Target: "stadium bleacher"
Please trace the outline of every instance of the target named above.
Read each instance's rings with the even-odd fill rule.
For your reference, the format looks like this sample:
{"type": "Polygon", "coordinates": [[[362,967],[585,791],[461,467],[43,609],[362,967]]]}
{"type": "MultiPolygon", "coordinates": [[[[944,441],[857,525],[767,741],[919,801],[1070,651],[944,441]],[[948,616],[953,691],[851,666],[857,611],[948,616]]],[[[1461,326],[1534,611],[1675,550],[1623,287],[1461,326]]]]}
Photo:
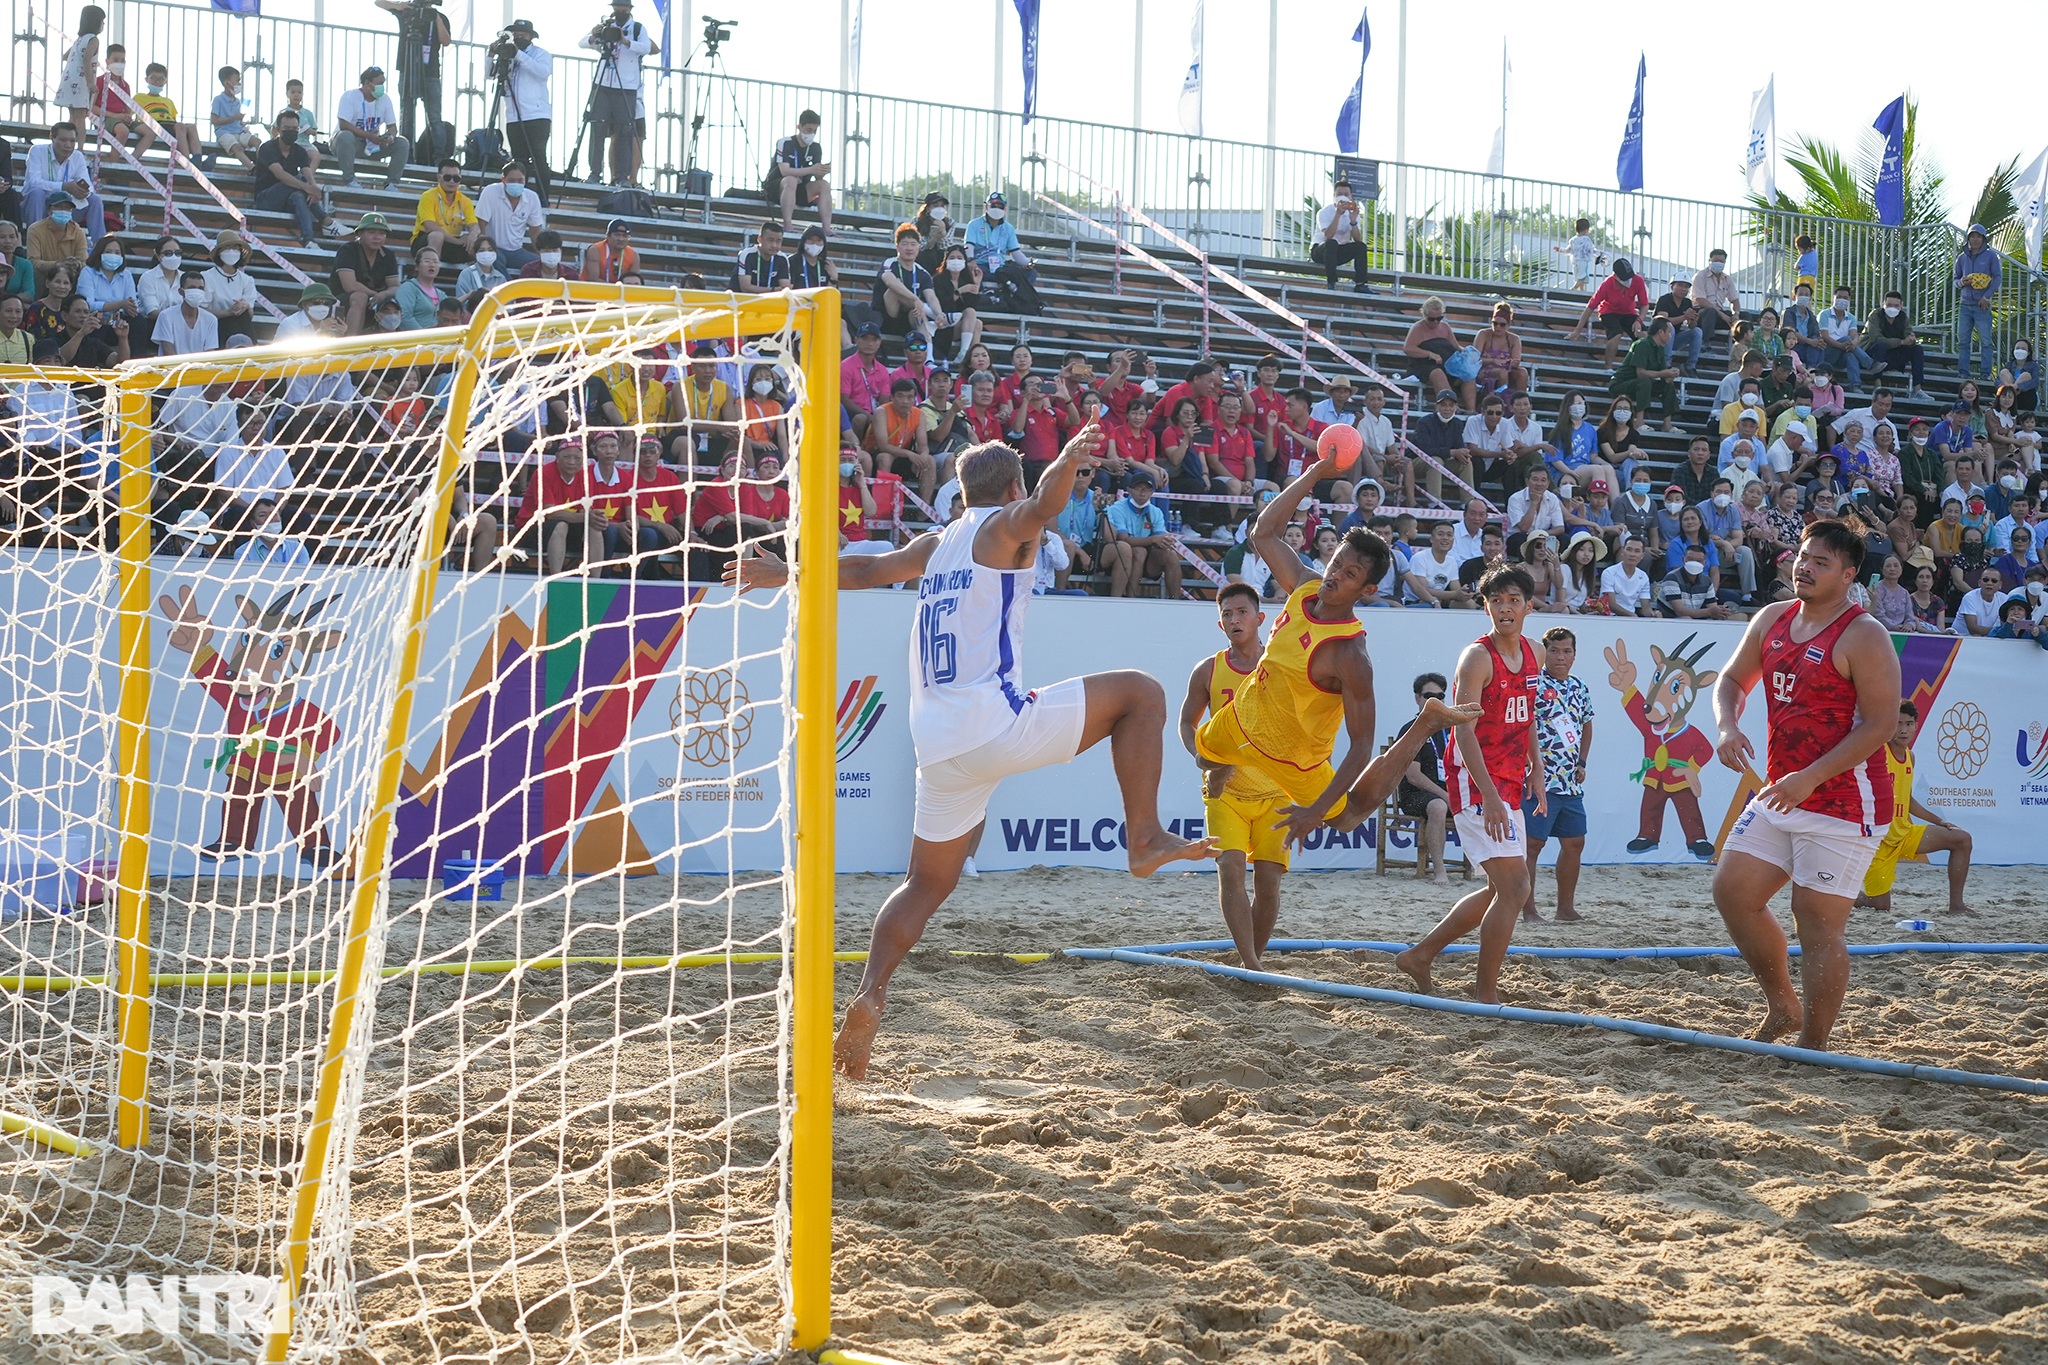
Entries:
{"type": "MultiPolygon", "coordinates": [[[[1493,305],[1504,297],[1514,305],[1537,414],[1547,430],[1555,423],[1558,400],[1577,389],[1602,411],[1612,371],[1595,342],[1567,340],[1584,296],[1549,287],[1405,274],[1382,282],[1383,293],[1332,292],[1309,261],[1236,256],[1215,263],[1306,318],[1315,328],[1394,382],[1405,398],[1405,414],[1427,412],[1428,395],[1419,402],[1400,349],[1423,299],[1440,297],[1461,340],[1487,325],[1493,305]]],[[[1000,359],[1015,340],[1029,341],[1045,358],[1073,349],[1087,353],[1102,368],[1110,350],[1133,346],[1157,360],[1163,383],[1203,356],[1203,300],[1127,256],[1120,263],[1110,241],[1088,234],[1020,233],[1040,272],[1038,290],[1046,309],[1033,317],[993,314],[983,339],[1000,359]]],[[[634,243],[648,284],[678,284],[687,274],[718,287],[728,277],[737,252],[751,242],[765,211],[757,191],[684,199],[664,195],[658,216],[633,220],[634,243]]],[[[1713,388],[1726,370],[1726,334],[1704,357],[1697,376],[1681,381],[1682,411],[1676,431],[1645,430],[1642,444],[1660,477],[1682,460],[1689,435],[1714,429],[1713,388]]],[[[851,302],[866,303],[866,282],[890,255],[895,221],[842,204],[835,212],[832,250],[851,302]]],[[[162,201],[130,166],[106,155],[100,162],[101,194],[134,257],[166,228],[162,201]]],[[[341,189],[330,165],[321,172],[334,211],[343,223],[380,211],[392,221],[391,245],[401,260],[425,170],[415,166],[394,191],[365,182],[341,189]]],[[[308,474],[326,495],[310,500],[295,528],[318,556],[328,539],[345,539],[350,520],[347,461],[308,474]]],[[[597,206],[598,185],[556,180],[548,220],[574,250],[599,241],[610,217],[597,206]]],[[[327,247],[299,248],[290,215],[241,208],[251,228],[309,278],[325,279],[332,258],[327,247]]],[[[1269,347],[1249,334],[1213,317],[1208,328],[1208,359],[1248,373],[1269,347]]],[[[179,175],[178,207],[203,233],[205,244],[237,224],[217,201],[179,175]]],[[[301,285],[256,253],[248,264],[264,296],[284,314],[296,308],[301,285]]],[[[47,135],[47,128],[19,123],[0,123],[0,132],[22,149],[47,135]]],[[[1944,404],[1894,394],[1904,416],[1937,420],[1944,404]]],[[[240,206],[247,197],[243,174],[230,164],[217,169],[218,184],[240,206]]],[[[1285,336],[1285,323],[1235,299],[1258,323],[1285,336]]],[[[1930,353],[1930,374],[1954,374],[1953,354],[1930,353]]],[[[1228,542],[1191,539],[1193,547],[1211,562],[1228,542]]],[[[1404,398],[1390,399],[1387,416],[1404,421],[1404,398]]],[[[183,507],[158,507],[161,525],[183,507]]],[[[481,189],[478,174],[469,173],[464,190],[481,189]]],[[[193,234],[174,222],[169,231],[184,240],[193,234]]],[[[1315,357],[1325,373],[1336,373],[1328,357],[1315,357]]],[[[1190,592],[1203,589],[1202,579],[1189,575],[1190,592]]],[[[481,471],[478,492],[493,492],[481,471]]],[[[149,166],[161,174],[161,150],[149,166]]]]}

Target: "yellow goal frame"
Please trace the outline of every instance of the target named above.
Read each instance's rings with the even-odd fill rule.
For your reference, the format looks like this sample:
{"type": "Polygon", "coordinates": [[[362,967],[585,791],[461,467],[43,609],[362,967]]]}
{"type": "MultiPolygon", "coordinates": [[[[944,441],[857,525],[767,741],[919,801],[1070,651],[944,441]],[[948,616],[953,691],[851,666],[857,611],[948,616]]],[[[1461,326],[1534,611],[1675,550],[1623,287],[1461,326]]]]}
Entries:
{"type": "MultiPolygon", "coordinates": [[[[350,1039],[365,989],[369,939],[380,889],[388,873],[397,795],[422,649],[482,362],[508,339],[556,324],[501,317],[509,304],[550,301],[614,306],[638,324],[674,311],[677,340],[794,332],[807,388],[797,467],[798,541],[789,591],[796,615],[795,732],[792,772],[794,853],[790,895],[794,921],[790,1081],[794,1105],[788,1157],[791,1345],[804,1350],[822,1346],[830,1333],[834,965],[835,793],[840,295],[831,289],[748,297],[563,281],[515,280],[485,297],[467,327],[408,333],[396,347],[384,338],[353,338],[322,346],[321,357],[335,368],[446,359],[457,349],[431,512],[424,521],[394,697],[364,833],[308,1132],[277,1269],[282,1291],[264,1358],[274,1362],[286,1356],[324,1182],[340,1135],[335,1123],[350,1039]],[[716,323],[679,325],[689,308],[717,309],[716,323]]],[[[272,377],[284,356],[303,363],[301,351],[266,347],[211,356],[139,361],[109,375],[120,438],[116,756],[118,760],[115,991],[119,1047],[113,1111],[115,1145],[137,1149],[148,1142],[151,972],[147,869],[150,781],[147,739],[151,676],[148,397],[165,381],[212,383],[272,377]]]]}

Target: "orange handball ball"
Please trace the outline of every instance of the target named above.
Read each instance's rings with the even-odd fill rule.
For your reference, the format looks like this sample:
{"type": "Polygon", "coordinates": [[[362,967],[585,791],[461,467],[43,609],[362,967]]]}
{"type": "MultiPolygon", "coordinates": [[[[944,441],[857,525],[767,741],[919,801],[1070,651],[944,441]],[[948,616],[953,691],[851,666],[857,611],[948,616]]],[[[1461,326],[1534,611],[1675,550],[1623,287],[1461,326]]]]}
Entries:
{"type": "Polygon", "coordinates": [[[1338,471],[1348,470],[1360,459],[1363,447],[1362,437],[1355,427],[1343,424],[1333,424],[1320,433],[1317,439],[1317,451],[1320,458],[1333,460],[1338,471]]]}

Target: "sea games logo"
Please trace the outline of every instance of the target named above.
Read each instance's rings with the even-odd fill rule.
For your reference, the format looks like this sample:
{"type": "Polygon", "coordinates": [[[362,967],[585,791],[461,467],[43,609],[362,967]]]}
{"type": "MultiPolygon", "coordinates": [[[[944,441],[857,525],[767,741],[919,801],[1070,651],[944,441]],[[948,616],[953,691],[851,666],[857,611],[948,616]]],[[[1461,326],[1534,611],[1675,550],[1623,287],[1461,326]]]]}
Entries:
{"type": "MultiPolygon", "coordinates": [[[[886,709],[882,694],[877,687],[878,675],[870,675],[849,683],[837,710],[836,762],[844,765],[862,746],[873,732],[886,709]]],[[[837,796],[842,799],[867,799],[872,793],[871,772],[861,771],[838,771],[837,796]]]]}
{"type": "Polygon", "coordinates": [[[2015,759],[2023,772],[2019,783],[2020,803],[2023,807],[2048,807],[2048,725],[2038,721],[2017,732],[2015,759]]]}

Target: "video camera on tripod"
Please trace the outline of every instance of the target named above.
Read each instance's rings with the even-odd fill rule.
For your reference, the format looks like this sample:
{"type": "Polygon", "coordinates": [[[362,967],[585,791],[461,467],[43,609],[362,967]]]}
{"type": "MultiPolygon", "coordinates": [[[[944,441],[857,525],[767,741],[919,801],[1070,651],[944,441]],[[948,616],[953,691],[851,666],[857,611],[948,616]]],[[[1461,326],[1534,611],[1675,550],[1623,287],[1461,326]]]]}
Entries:
{"type": "Polygon", "coordinates": [[[517,45],[513,37],[513,30],[509,27],[500,32],[487,48],[488,70],[488,79],[502,85],[509,80],[517,50],[517,45]]]}
{"type": "Polygon", "coordinates": [[[707,17],[704,23],[702,37],[709,56],[716,56],[721,43],[732,40],[733,35],[732,30],[737,26],[738,20],[724,20],[707,17]]]}

